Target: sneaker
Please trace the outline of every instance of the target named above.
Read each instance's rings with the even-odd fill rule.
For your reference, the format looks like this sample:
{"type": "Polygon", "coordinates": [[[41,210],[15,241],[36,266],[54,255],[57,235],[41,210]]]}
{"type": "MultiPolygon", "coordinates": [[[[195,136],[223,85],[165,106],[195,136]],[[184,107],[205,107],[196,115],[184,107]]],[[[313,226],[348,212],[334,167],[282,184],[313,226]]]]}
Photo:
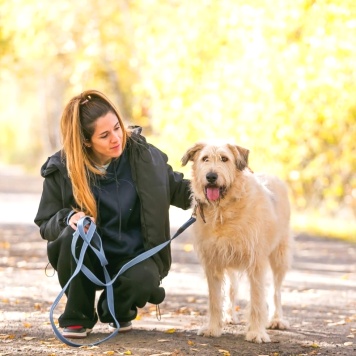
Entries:
{"type": "Polygon", "coordinates": [[[92,329],[81,327],[83,326],[68,326],[63,329],[62,335],[67,338],[74,338],[78,339],[85,338],[92,330],[92,329]]]}
{"type": "MultiPolygon", "coordinates": [[[[129,322],[119,322],[120,326],[119,331],[119,333],[122,333],[127,332],[132,330],[132,324],[129,320],[129,322]]],[[[117,329],[114,323],[109,323],[109,327],[112,331],[117,329]]]]}

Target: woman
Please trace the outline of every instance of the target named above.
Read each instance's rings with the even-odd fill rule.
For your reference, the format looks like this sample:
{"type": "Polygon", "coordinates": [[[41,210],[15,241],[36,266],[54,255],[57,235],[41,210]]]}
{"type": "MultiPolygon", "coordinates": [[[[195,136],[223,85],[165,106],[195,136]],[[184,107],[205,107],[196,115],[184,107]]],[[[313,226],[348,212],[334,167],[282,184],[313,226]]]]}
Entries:
{"type": "MultiPolygon", "coordinates": [[[[61,120],[62,150],[51,156],[41,168],[41,173],[44,178],[43,192],[35,222],[40,228],[41,237],[48,240],[47,250],[49,261],[57,272],[60,284],[63,288],[75,270],[76,265],[71,253],[71,240],[78,221],[82,216],[90,216],[97,226],[97,230],[102,239],[105,254],[109,263],[107,268],[112,278],[126,262],[143,252],[169,239],[169,206],[173,205],[185,209],[190,207],[189,181],[183,178],[181,173],[174,172],[167,162],[167,156],[155,147],[147,143],[137,127],[130,130],[125,130],[122,119],[117,109],[105,95],[97,91],[90,90],[72,98],[65,108],[61,120]]],[[[138,307],[142,308],[147,302],[158,304],[165,299],[165,291],[159,285],[170,269],[171,259],[170,247],[165,247],[159,253],[127,270],[114,283],[115,315],[120,324],[120,331],[127,331],[131,329],[131,320],[135,319],[138,307]]],[[[67,301],[64,312],[59,319],[59,326],[63,328],[63,336],[70,338],[85,338],[99,319],[104,323],[112,324],[113,319],[108,309],[105,290],[101,294],[95,311],[95,294],[99,287],[94,284],[80,272],[72,281],[66,291],[67,301]]],[[[102,268],[96,256],[88,249],[83,263],[104,282],[102,268]]]]}

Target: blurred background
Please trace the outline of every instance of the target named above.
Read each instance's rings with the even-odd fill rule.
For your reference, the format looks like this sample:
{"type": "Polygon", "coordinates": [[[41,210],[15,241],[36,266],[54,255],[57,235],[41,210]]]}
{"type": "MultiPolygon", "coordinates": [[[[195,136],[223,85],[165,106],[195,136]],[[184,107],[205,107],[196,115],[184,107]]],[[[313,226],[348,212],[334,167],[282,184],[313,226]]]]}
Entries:
{"type": "Polygon", "coordinates": [[[265,171],[279,176],[288,182],[293,209],[293,230],[356,240],[356,0],[154,0],[0,0],[0,161],[3,173],[10,166],[22,167],[28,174],[39,175],[39,168],[46,158],[60,148],[59,120],[64,106],[71,97],[87,89],[96,89],[104,92],[118,105],[127,123],[141,125],[146,138],[168,154],[172,166],[189,176],[189,167],[181,167],[180,160],[186,149],[195,142],[215,137],[233,141],[250,150],[250,166],[255,171],[265,171]]]}

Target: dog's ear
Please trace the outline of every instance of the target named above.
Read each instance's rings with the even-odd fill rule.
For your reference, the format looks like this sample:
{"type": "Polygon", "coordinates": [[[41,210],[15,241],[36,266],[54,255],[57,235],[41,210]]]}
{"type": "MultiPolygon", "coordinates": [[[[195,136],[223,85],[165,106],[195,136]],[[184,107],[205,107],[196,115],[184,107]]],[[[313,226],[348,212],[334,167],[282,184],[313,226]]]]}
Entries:
{"type": "Polygon", "coordinates": [[[188,162],[189,161],[194,161],[196,154],[206,145],[202,143],[196,143],[195,145],[188,149],[184,155],[181,160],[182,164],[182,166],[185,166],[188,162]]]}
{"type": "Polygon", "coordinates": [[[249,150],[245,148],[235,145],[231,145],[229,144],[228,146],[235,156],[237,169],[241,171],[247,167],[248,166],[248,162],[249,150]]]}

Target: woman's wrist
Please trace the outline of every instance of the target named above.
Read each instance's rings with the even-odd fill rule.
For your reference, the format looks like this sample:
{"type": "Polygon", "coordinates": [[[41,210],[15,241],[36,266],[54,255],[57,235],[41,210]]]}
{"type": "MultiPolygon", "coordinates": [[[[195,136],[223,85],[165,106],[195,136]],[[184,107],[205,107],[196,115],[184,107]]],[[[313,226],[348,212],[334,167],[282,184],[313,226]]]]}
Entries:
{"type": "Polygon", "coordinates": [[[68,214],[66,221],[67,226],[71,225],[70,224],[69,222],[70,218],[77,212],[74,210],[73,210],[68,214]]]}

